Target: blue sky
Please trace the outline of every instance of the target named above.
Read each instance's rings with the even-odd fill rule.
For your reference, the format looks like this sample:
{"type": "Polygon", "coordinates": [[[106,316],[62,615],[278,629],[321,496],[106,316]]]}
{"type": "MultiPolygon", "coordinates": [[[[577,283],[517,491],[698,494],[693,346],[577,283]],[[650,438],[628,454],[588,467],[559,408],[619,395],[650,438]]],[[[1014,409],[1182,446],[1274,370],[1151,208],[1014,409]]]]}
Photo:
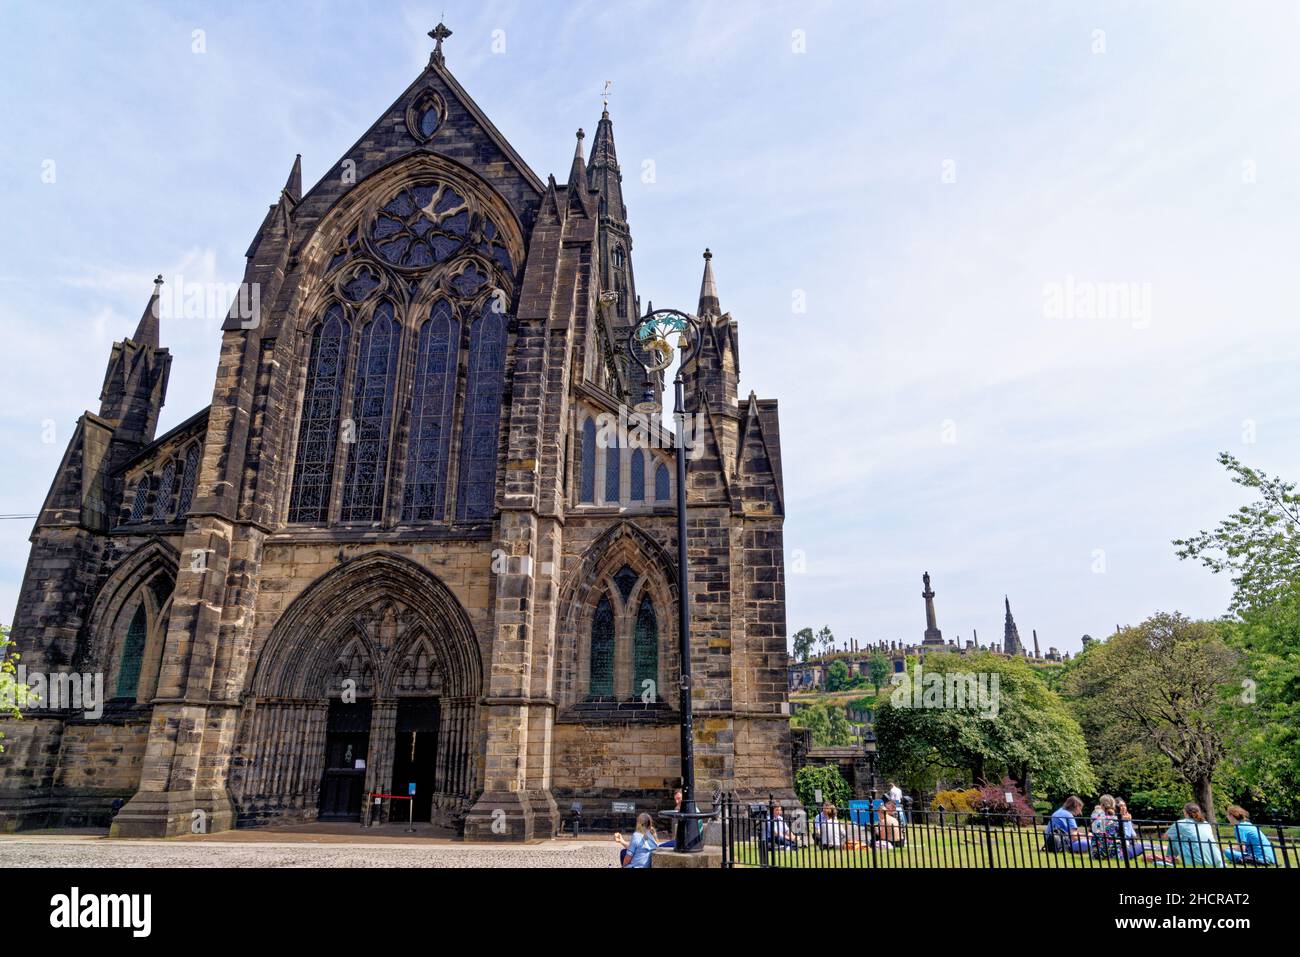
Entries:
{"type": "MultiPolygon", "coordinates": [[[[566,175],[578,126],[593,130],[607,78],[631,224],[638,292],[658,305],[694,306],[704,246],[711,246],[723,305],[740,323],[742,391],[780,399],[786,482],[789,628],[830,626],[838,638],[919,640],[924,627],[919,575],[931,571],[944,635],[1000,640],[1003,595],[1009,593],[1022,635],[1063,649],[1164,608],[1213,617],[1226,609],[1228,583],[1176,558],[1170,540],[1209,525],[1245,500],[1214,462],[1221,449],[1269,471],[1300,478],[1297,302],[1300,298],[1300,6],[1288,2],[1196,3],[490,3],[445,2],[448,65],[537,173],[566,175]],[[1064,285],[1127,284],[1149,296],[1149,312],[1061,318],[1044,305],[1064,285]]],[[[199,4],[4,3],[0,103],[0,316],[7,375],[0,430],[9,465],[0,475],[0,514],[37,511],[79,412],[94,407],[111,342],[132,331],[157,272],[195,282],[238,283],[246,247],[299,151],[310,186],[423,69],[442,5],[347,2],[199,4]]],[[[176,356],[162,428],[176,424],[209,402],[221,323],[216,315],[164,322],[163,339],[176,356]]],[[[0,617],[10,619],[25,564],[30,521],[0,521],[0,617]]]]}

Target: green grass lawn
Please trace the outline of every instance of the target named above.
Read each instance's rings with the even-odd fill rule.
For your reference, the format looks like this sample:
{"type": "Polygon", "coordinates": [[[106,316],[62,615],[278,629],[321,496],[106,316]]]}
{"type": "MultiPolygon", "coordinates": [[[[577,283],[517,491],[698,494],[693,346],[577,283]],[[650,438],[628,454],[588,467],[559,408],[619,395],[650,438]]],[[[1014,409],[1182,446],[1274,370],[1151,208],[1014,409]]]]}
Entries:
{"type": "MultiPolygon", "coordinates": [[[[912,825],[907,830],[907,846],[891,849],[824,849],[814,846],[769,853],[769,866],[797,868],[986,868],[990,866],[997,868],[1047,868],[1124,869],[1124,859],[1095,859],[1086,853],[1049,854],[1040,852],[1044,837],[1041,827],[992,827],[987,836],[981,827],[939,829],[928,825],[912,825]]],[[[759,866],[759,851],[755,840],[733,840],[734,858],[737,866],[759,866]]],[[[1287,831],[1287,860],[1291,867],[1300,867],[1300,856],[1292,842],[1294,828],[1287,831]]],[[[1130,868],[1167,868],[1144,855],[1127,861],[1130,868]]],[[[1149,847],[1159,848],[1155,838],[1143,833],[1139,839],[1149,847]]],[[[1280,869],[1284,863],[1282,852],[1271,830],[1280,869]]],[[[1221,828],[1222,847],[1231,839],[1231,829],[1221,828]]]]}

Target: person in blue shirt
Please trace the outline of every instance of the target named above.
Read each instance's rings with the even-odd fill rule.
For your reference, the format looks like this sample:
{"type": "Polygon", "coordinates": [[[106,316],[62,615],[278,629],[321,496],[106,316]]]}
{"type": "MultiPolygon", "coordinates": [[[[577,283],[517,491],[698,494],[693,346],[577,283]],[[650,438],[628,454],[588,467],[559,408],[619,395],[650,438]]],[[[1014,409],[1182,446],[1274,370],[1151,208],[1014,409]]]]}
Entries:
{"type": "Polygon", "coordinates": [[[1204,813],[1197,803],[1187,803],[1184,808],[1184,817],[1170,827],[1166,833],[1172,854],[1181,863],[1188,866],[1221,868],[1225,866],[1222,851],[1218,845],[1214,826],[1206,821],[1204,813]]]}
{"type": "Polygon", "coordinates": [[[1076,853],[1086,851],[1088,847],[1087,837],[1078,825],[1076,815],[1082,813],[1084,806],[1082,800],[1074,795],[1070,795],[1050,817],[1045,829],[1045,848],[1050,852],[1059,852],[1072,851],[1076,853]]]}
{"type": "Polygon", "coordinates": [[[1237,805],[1231,805],[1227,810],[1227,817],[1234,826],[1235,839],[1240,848],[1226,848],[1223,853],[1234,863],[1268,866],[1276,866],[1276,855],[1270,840],[1259,827],[1249,820],[1249,814],[1245,809],[1237,805]]]}
{"type": "Polygon", "coordinates": [[[652,818],[650,814],[644,812],[639,815],[637,819],[635,832],[629,842],[623,866],[629,868],[649,868],[651,864],[651,855],[658,845],[652,818]]]}

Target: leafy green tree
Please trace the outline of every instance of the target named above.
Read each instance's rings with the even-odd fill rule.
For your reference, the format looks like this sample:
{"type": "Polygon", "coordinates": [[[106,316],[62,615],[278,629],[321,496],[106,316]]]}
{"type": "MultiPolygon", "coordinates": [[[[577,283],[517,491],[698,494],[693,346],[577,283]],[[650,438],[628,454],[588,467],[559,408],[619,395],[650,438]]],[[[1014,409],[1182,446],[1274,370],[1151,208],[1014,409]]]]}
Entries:
{"type": "Polygon", "coordinates": [[[819,808],[816,799],[816,791],[821,790],[823,801],[828,801],[838,808],[847,809],[849,801],[852,797],[852,790],[835,766],[806,765],[797,772],[795,778],[795,790],[802,805],[808,809],[819,808]]]}
{"type": "Polygon", "coordinates": [[[1114,753],[1133,753],[1133,748],[1150,747],[1167,759],[1209,817],[1214,815],[1213,777],[1226,752],[1222,714],[1226,693],[1234,688],[1238,672],[1238,658],[1222,639],[1215,623],[1192,621],[1178,614],[1158,613],[1137,626],[1125,629],[1106,641],[1088,647],[1067,675],[1064,687],[1088,735],[1089,745],[1098,764],[1114,753]]]}
{"type": "Polygon", "coordinates": [[[826,654],[830,652],[834,645],[834,636],[829,626],[823,626],[817,633],[816,639],[822,650],[822,654],[826,654]]]}
{"type": "Polygon", "coordinates": [[[1173,541],[1180,558],[1197,560],[1216,573],[1229,572],[1234,586],[1232,611],[1266,606],[1280,599],[1300,581],[1300,498],[1295,485],[1245,466],[1229,453],[1220,453],[1218,460],[1228,470],[1232,482],[1257,493],[1258,500],[1240,508],[1211,531],[1202,531],[1188,538],[1173,541]]]}
{"type": "Polygon", "coordinates": [[[868,671],[871,682],[877,695],[879,695],[881,687],[888,679],[891,673],[891,666],[888,658],[877,652],[868,659],[868,671]]]}
{"type": "Polygon", "coordinates": [[[836,659],[829,667],[827,673],[827,690],[831,692],[846,690],[849,686],[849,669],[845,662],[836,659]]]}
{"type": "Polygon", "coordinates": [[[818,747],[844,747],[852,744],[852,727],[841,705],[825,701],[818,701],[800,709],[791,717],[791,725],[796,728],[809,729],[812,733],[813,746],[818,747]]]}
{"type": "Polygon", "coordinates": [[[1036,786],[1055,796],[1073,792],[1090,794],[1096,784],[1079,724],[1060,700],[1024,660],[980,652],[968,656],[946,653],[926,656],[923,663],[924,674],[957,680],[972,675],[985,675],[991,691],[993,674],[997,676],[996,712],[969,700],[960,708],[952,701],[918,707],[909,692],[916,673],[910,671],[889,697],[878,702],[875,728],[883,772],[912,782],[954,771],[964,772],[974,784],[997,779],[1006,772],[1022,785],[1036,786]]]}
{"type": "Polygon", "coordinates": [[[1237,620],[1225,626],[1225,641],[1241,655],[1242,692],[1231,699],[1226,711],[1231,785],[1237,802],[1263,809],[1272,816],[1293,820],[1300,816],[1300,583],[1294,584],[1272,604],[1244,609],[1237,620]]]}
{"type": "MultiPolygon", "coordinates": [[[[31,703],[32,698],[29,687],[17,681],[17,663],[19,656],[9,651],[14,643],[9,639],[10,629],[5,626],[0,626],[0,716],[7,715],[15,719],[22,719],[21,709],[31,703]]],[[[4,751],[3,743],[0,743],[0,752],[4,751]]],[[[0,742],[5,735],[0,731],[0,742]]]]}
{"type": "Polygon", "coordinates": [[[812,628],[802,628],[793,637],[793,654],[797,662],[807,662],[813,650],[815,640],[812,628]]]}

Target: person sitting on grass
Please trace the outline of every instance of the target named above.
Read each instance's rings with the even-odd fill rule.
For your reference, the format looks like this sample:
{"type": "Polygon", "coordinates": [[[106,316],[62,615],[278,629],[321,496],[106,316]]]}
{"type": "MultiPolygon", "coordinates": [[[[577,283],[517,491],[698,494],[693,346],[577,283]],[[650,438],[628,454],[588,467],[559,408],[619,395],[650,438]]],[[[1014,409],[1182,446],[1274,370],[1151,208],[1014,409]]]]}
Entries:
{"type": "Polygon", "coordinates": [[[1090,835],[1089,840],[1092,856],[1097,859],[1115,858],[1119,856],[1121,827],[1116,811],[1116,800],[1111,794],[1102,794],[1090,820],[1090,835]]]}
{"type": "Polygon", "coordinates": [[[1214,827],[1206,821],[1204,813],[1198,804],[1190,802],[1184,806],[1184,817],[1170,827],[1166,833],[1174,857],[1183,864],[1189,866],[1221,868],[1225,866],[1223,856],[1218,844],[1214,827]]]}
{"type": "Polygon", "coordinates": [[[791,830],[783,815],[783,807],[779,804],[774,804],[772,811],[772,819],[767,826],[769,842],[773,848],[796,848],[800,846],[799,838],[791,830]]]}
{"type": "Polygon", "coordinates": [[[836,848],[841,847],[844,841],[844,830],[837,817],[837,811],[833,803],[826,801],[814,821],[816,838],[821,846],[836,848]]]}
{"type": "MultiPolygon", "coordinates": [[[[622,867],[644,869],[651,867],[651,854],[658,846],[656,834],[650,814],[643,812],[637,817],[636,830],[628,844],[625,857],[622,863],[622,867]]],[[[622,835],[616,835],[617,840],[622,835]]]]}
{"type": "Polygon", "coordinates": [[[1078,824],[1076,816],[1085,809],[1082,800],[1075,795],[1070,795],[1050,817],[1045,829],[1045,850],[1056,853],[1071,851],[1078,853],[1088,849],[1087,837],[1078,824]]]}
{"type": "Polygon", "coordinates": [[[1228,859],[1235,863],[1262,866],[1276,866],[1276,854],[1269,838],[1259,827],[1249,820],[1249,814],[1245,809],[1237,805],[1230,805],[1226,812],[1228,819],[1234,826],[1234,835],[1239,848],[1226,848],[1224,852],[1228,859]]]}
{"type": "Polygon", "coordinates": [[[1135,827],[1126,803],[1123,799],[1117,799],[1116,806],[1116,811],[1122,830],[1123,839],[1127,848],[1126,852],[1130,858],[1138,858],[1145,857],[1159,864],[1171,864],[1171,860],[1159,853],[1157,849],[1146,844],[1136,839],[1135,827]]]}
{"type": "Polygon", "coordinates": [[[887,850],[903,846],[903,831],[897,815],[897,808],[895,802],[891,799],[885,801],[878,812],[877,835],[877,845],[879,849],[887,850]]]}

